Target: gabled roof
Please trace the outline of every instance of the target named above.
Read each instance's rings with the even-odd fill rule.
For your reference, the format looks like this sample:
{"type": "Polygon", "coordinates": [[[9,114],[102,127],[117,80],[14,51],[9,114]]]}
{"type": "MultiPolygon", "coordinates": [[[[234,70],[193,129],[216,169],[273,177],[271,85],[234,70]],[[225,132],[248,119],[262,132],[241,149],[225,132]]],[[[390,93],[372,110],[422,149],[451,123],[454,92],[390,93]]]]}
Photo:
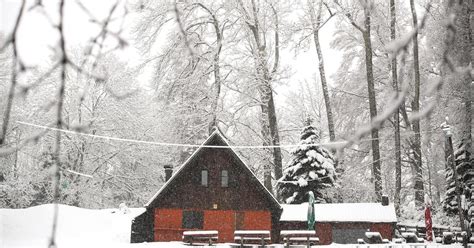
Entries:
{"type": "Polygon", "coordinates": [[[231,154],[235,156],[237,162],[242,164],[249,176],[253,178],[257,183],[260,190],[264,192],[265,197],[269,200],[276,209],[282,209],[279,203],[276,199],[264,186],[258,179],[248,166],[241,158],[232,148],[227,140],[221,132],[216,128],[210,135],[192,155],[186,160],[172,176],[155,194],[145,205],[145,208],[149,206],[164,193],[167,187],[183,172],[186,167],[190,166],[191,162],[195,158],[203,151],[203,148],[224,149],[221,147],[225,147],[226,149],[230,149],[231,154]],[[209,145],[217,138],[223,145],[209,145]]]}
{"type": "MultiPolygon", "coordinates": [[[[332,204],[315,204],[314,206],[315,218],[316,222],[359,222],[382,223],[393,223],[397,222],[397,218],[393,204],[391,204],[384,206],[380,203],[336,203],[332,204]]],[[[308,203],[303,203],[301,204],[282,204],[283,210],[280,221],[284,221],[307,222],[307,215],[308,203]]]]}

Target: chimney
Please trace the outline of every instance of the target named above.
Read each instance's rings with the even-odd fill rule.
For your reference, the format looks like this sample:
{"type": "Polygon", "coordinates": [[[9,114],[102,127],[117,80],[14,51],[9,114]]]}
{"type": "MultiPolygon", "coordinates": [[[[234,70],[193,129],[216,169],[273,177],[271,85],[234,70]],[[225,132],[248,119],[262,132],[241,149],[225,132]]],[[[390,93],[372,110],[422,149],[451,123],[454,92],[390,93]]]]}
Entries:
{"type": "Polygon", "coordinates": [[[173,171],[173,169],[171,165],[164,165],[165,175],[165,182],[169,180],[171,178],[173,171]]]}
{"type": "Polygon", "coordinates": [[[389,204],[389,197],[387,195],[383,195],[382,198],[382,203],[381,201],[382,205],[383,206],[388,206],[389,204]]]}

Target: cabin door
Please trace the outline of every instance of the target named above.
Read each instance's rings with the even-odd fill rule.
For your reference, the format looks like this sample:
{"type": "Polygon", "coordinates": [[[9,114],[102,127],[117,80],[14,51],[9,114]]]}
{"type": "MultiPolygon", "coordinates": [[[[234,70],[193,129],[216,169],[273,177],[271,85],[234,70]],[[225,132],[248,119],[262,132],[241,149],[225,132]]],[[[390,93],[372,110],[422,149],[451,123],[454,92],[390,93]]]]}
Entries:
{"type": "Polygon", "coordinates": [[[204,213],[204,230],[217,230],[219,233],[219,238],[218,242],[233,242],[234,236],[235,215],[234,211],[230,210],[205,210],[204,213]]]}

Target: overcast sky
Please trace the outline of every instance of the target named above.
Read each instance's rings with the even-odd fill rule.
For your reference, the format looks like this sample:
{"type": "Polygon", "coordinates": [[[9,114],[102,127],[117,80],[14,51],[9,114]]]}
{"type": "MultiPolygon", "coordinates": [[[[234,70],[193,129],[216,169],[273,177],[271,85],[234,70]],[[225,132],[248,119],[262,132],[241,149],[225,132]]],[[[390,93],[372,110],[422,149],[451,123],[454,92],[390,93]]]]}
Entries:
{"type": "MultiPolygon", "coordinates": [[[[28,11],[24,18],[19,30],[18,44],[21,58],[29,65],[40,65],[49,56],[54,52],[48,47],[54,47],[55,43],[58,39],[57,30],[52,28],[44,14],[37,11],[28,11]]],[[[88,20],[88,16],[76,3],[76,1],[66,1],[65,20],[65,33],[67,45],[70,48],[86,44],[86,42],[99,32],[97,25],[91,24],[88,20]]],[[[282,65],[290,65],[293,70],[293,75],[289,80],[287,86],[281,86],[280,92],[290,88],[299,81],[307,80],[311,83],[317,70],[317,56],[313,45],[308,52],[300,52],[296,57],[293,51],[286,50],[282,52],[281,57],[282,65]]],[[[329,48],[329,43],[332,38],[333,26],[330,21],[322,30],[320,35],[327,73],[329,82],[332,83],[331,75],[336,72],[341,57],[340,53],[329,48]]],[[[17,15],[20,1],[16,0],[0,0],[0,5],[1,21],[0,30],[4,33],[9,33],[13,27],[15,19],[17,15]]],[[[81,2],[86,6],[95,17],[100,18],[106,17],[115,0],[82,0],[81,2]]],[[[140,62],[140,58],[133,44],[122,51],[120,56],[135,64],[140,62]]],[[[50,0],[44,2],[46,11],[53,21],[58,19],[58,5],[56,1],[50,0]]],[[[130,25],[134,19],[133,15],[129,15],[125,21],[125,30],[124,34],[125,38],[129,37],[130,25]]],[[[113,27],[117,29],[121,22],[117,21],[113,27]]],[[[34,1],[27,1],[30,5],[34,1]]],[[[122,13],[121,9],[118,14],[122,13]]]]}

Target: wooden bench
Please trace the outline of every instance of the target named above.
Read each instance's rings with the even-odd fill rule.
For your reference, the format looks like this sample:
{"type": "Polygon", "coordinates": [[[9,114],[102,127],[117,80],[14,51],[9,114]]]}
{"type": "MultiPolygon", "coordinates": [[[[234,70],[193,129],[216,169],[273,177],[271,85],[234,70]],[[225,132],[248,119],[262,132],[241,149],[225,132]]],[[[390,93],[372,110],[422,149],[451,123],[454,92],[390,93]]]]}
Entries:
{"type": "Polygon", "coordinates": [[[401,236],[405,239],[406,243],[422,243],[425,241],[421,238],[418,238],[416,234],[413,232],[403,232],[402,231],[401,236]]]}
{"type": "Polygon", "coordinates": [[[184,243],[188,243],[191,245],[197,241],[200,243],[204,242],[210,245],[218,240],[218,231],[214,230],[208,230],[204,231],[184,231],[183,234],[182,238],[184,243]]]}
{"type": "Polygon", "coordinates": [[[443,235],[442,239],[442,243],[445,244],[451,244],[455,242],[454,235],[452,232],[443,232],[442,235],[443,235]]]}
{"type": "Polygon", "coordinates": [[[290,243],[302,244],[303,243],[308,245],[306,246],[310,248],[311,244],[317,244],[319,243],[319,239],[320,238],[316,237],[316,232],[313,230],[282,230],[281,232],[280,230],[280,235],[286,244],[286,247],[289,247],[290,243]]]}
{"type": "Polygon", "coordinates": [[[266,230],[236,230],[234,233],[234,238],[235,242],[239,243],[241,248],[245,244],[243,243],[248,241],[253,242],[258,242],[264,247],[267,241],[269,243],[271,239],[270,236],[270,231],[266,230]]]}

